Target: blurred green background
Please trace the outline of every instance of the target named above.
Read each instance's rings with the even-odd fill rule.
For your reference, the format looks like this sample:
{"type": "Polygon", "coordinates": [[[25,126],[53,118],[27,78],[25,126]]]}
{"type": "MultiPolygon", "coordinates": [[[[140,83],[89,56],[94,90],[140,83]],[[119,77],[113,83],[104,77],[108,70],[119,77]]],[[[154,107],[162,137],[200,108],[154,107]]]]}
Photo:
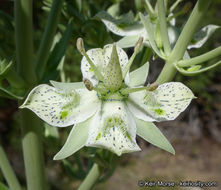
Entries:
{"type": "MultiPolygon", "coordinates": [[[[175,156],[150,145],[139,138],[138,142],[142,149],[142,152],[123,155],[119,161],[119,166],[109,180],[96,186],[95,189],[101,190],[104,189],[110,190],[115,189],[123,190],[130,189],[139,189],[138,185],[138,180],[169,181],[189,180],[194,181],[219,181],[221,186],[220,175],[221,177],[221,66],[213,70],[194,77],[184,77],[179,74],[175,77],[177,81],[181,81],[191,88],[198,98],[193,100],[189,108],[174,121],[170,122],[157,123],[157,125],[168,138],[176,150],[175,156]]],[[[80,68],[81,56],[76,49],[75,45],[77,37],[83,37],[86,49],[102,47],[106,44],[119,40],[120,38],[107,30],[102,22],[93,19],[94,15],[102,10],[106,10],[114,4],[119,3],[119,7],[118,14],[124,14],[131,10],[135,15],[139,11],[144,11],[143,7],[139,5],[140,0],[65,0],[57,32],[57,34],[63,34],[70,18],[73,18],[71,39],[66,52],[63,67],[65,73],[56,79],[75,82],[82,79],[80,68]]],[[[57,190],[69,190],[74,189],[80,184],[80,180],[83,179],[91,165],[90,160],[85,157],[90,150],[85,148],[76,155],[69,158],[65,162],[57,161],[53,161],[53,157],[63,145],[71,128],[58,130],[59,132],[47,125],[44,132],[45,136],[44,140],[44,151],[46,162],[46,171],[48,180],[50,184],[50,189],[57,190]],[[82,166],[84,171],[78,171],[78,166],[79,162],[82,166]],[[74,167],[74,172],[70,169],[74,167]]],[[[21,146],[21,134],[19,126],[19,117],[17,111],[17,102],[10,99],[0,98],[0,139],[20,180],[25,184],[25,177],[21,146]]],[[[0,0],[0,57],[9,60],[15,56],[14,32],[13,6],[14,2],[11,0],[0,0]]],[[[43,33],[51,3],[51,0],[34,1],[34,13],[33,17],[34,21],[34,37],[35,53],[36,53],[43,33]]],[[[201,24],[202,27],[208,24],[212,24],[221,25],[221,0],[213,0],[211,6],[201,24]]],[[[190,51],[191,57],[204,53],[221,45],[221,30],[218,30],[202,48],[190,51]]],[[[150,64],[150,74],[149,79],[151,82],[155,80],[163,65],[158,59],[150,64]]],[[[132,69],[136,68],[142,64],[142,56],[145,50],[145,47],[139,54],[135,60],[132,69]]],[[[177,26],[182,26],[188,18],[189,12],[176,18],[177,26]]],[[[191,1],[185,0],[175,9],[178,10],[184,6],[188,1],[193,7],[196,1],[191,1]]],[[[134,51],[131,49],[126,49],[129,56],[134,51]]],[[[221,189],[219,185],[210,189],[221,189]]],[[[4,179],[0,172],[0,180],[4,179]]],[[[175,1],[169,0],[169,5],[175,1]]],[[[150,189],[159,189],[157,186],[150,189]]]]}

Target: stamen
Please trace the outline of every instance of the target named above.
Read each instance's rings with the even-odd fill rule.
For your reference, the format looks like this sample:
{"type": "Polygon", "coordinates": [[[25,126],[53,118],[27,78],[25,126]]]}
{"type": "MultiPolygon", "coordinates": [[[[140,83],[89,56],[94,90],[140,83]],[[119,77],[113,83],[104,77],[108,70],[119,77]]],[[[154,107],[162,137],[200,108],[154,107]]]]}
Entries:
{"type": "Polygon", "coordinates": [[[142,45],[143,41],[143,37],[140,37],[136,44],[135,49],[134,47],[134,52],[130,58],[128,63],[125,68],[123,75],[123,79],[124,79],[128,71],[129,71],[132,64],[134,60],[142,45]]]}
{"type": "Polygon", "coordinates": [[[101,94],[106,94],[107,92],[108,91],[104,88],[98,87],[94,87],[91,81],[86,78],[84,78],[83,81],[85,85],[86,88],[90,91],[94,90],[100,93],[101,94]]]}
{"type": "Polygon", "coordinates": [[[82,38],[78,38],[77,41],[76,45],[78,50],[81,54],[81,55],[85,56],[85,57],[90,65],[95,74],[98,78],[101,82],[102,81],[104,80],[103,77],[103,76],[95,65],[90,58],[86,53],[85,51],[83,39],[82,38]]]}

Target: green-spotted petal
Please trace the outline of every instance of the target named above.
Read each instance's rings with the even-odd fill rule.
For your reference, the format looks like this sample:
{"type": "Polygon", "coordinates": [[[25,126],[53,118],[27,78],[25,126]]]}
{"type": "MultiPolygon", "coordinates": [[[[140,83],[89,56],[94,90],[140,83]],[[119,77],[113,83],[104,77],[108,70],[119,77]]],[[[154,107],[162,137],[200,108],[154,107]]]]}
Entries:
{"type": "MultiPolygon", "coordinates": [[[[113,44],[105,45],[103,49],[99,48],[89,50],[86,52],[95,65],[104,76],[104,70],[107,65],[108,65],[111,55],[113,47],[113,44]]],[[[81,70],[84,78],[90,79],[89,80],[93,83],[91,84],[96,85],[98,84],[98,80],[88,62],[84,56],[81,62],[81,70]]],[[[116,46],[120,64],[122,70],[122,74],[128,62],[128,57],[127,55],[121,47],[116,46]]],[[[129,75],[126,76],[125,81],[127,84],[129,81],[129,75]]]]}
{"type": "Polygon", "coordinates": [[[66,158],[71,155],[78,151],[79,150],[85,145],[88,138],[88,132],[89,126],[91,119],[91,118],[87,120],[72,127],[72,129],[68,137],[68,138],[65,143],[61,150],[54,156],[54,160],[60,160],[66,158]]]}
{"type": "Polygon", "coordinates": [[[49,124],[53,126],[63,127],[75,124],[86,120],[93,115],[96,111],[100,102],[95,91],[89,91],[86,89],[80,89],[64,91],[55,88],[48,85],[39,85],[32,90],[29,94],[23,105],[19,108],[27,108],[31,110],[36,114],[43,120],[49,124]]]}
{"type": "Polygon", "coordinates": [[[141,91],[129,94],[129,100],[128,98],[127,104],[131,112],[138,118],[147,121],[157,121],[174,120],[179,114],[185,110],[190,103],[194,96],[191,90],[180,82],[169,82],[171,83],[166,83],[161,85],[154,91],[141,91]]]}
{"type": "Polygon", "coordinates": [[[149,71],[149,62],[146,63],[142,66],[130,73],[130,81],[129,86],[134,87],[134,86],[138,86],[142,85],[143,86],[146,81],[149,71]]]}
{"type": "Polygon", "coordinates": [[[214,25],[208,25],[204,27],[201,30],[195,34],[192,41],[191,40],[191,44],[188,47],[188,49],[195,48],[199,48],[203,46],[215,31],[220,28],[220,26],[214,25]]]}
{"type": "Polygon", "coordinates": [[[92,121],[90,125],[88,141],[87,140],[86,146],[98,147],[105,148],[115,153],[119,156],[123,153],[133,152],[135,151],[139,151],[140,149],[136,143],[136,125],[134,120],[132,116],[127,109],[125,104],[120,101],[107,101],[102,104],[101,109],[97,112],[92,121]]]}
{"type": "Polygon", "coordinates": [[[169,152],[173,154],[175,154],[175,151],[170,143],[157,127],[152,122],[148,122],[138,119],[135,116],[135,120],[137,128],[137,134],[145,140],[154,145],[169,152]]]}

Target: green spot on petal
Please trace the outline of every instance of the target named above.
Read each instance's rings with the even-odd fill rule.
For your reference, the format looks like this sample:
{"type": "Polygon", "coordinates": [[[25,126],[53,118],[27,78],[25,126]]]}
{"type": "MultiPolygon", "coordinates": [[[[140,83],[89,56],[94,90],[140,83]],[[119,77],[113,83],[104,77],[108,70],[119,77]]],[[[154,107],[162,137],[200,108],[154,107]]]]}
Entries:
{"type": "Polygon", "coordinates": [[[125,134],[128,139],[132,142],[132,140],[129,133],[126,131],[126,134],[125,134]]]}
{"type": "Polygon", "coordinates": [[[96,138],[96,140],[99,140],[101,137],[101,133],[99,133],[96,138]]]}
{"type": "Polygon", "coordinates": [[[165,113],[165,111],[159,108],[160,109],[155,109],[154,111],[159,115],[164,115],[165,113]]]}
{"type": "Polygon", "coordinates": [[[68,113],[67,111],[61,111],[60,115],[61,113],[61,119],[63,119],[67,117],[68,113]]]}
{"type": "Polygon", "coordinates": [[[90,66],[89,71],[89,72],[93,72],[93,70],[90,66]]]}

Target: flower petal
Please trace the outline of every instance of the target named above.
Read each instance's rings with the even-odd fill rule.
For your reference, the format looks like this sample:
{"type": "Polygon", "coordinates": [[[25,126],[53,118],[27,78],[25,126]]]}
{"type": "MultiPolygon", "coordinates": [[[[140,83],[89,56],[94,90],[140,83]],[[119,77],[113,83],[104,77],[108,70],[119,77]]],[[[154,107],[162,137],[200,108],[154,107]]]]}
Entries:
{"type": "Polygon", "coordinates": [[[132,36],[126,36],[120,39],[117,43],[118,46],[122,48],[125,48],[134,47],[136,44],[141,35],[136,35],[132,36]]]}
{"type": "Polygon", "coordinates": [[[192,42],[188,47],[188,49],[195,48],[199,48],[203,46],[215,31],[220,28],[220,26],[214,25],[210,24],[212,25],[208,25],[204,27],[194,35],[192,42]]]}
{"type": "Polygon", "coordinates": [[[88,138],[88,133],[89,127],[91,120],[91,118],[83,122],[79,123],[72,127],[72,129],[68,137],[68,138],[65,143],[61,150],[54,156],[54,160],[59,160],[64,159],[68,157],[73,154],[79,150],[84,146],[85,146],[86,142],[88,138]]]}
{"type": "Polygon", "coordinates": [[[43,84],[36,87],[30,92],[27,98],[21,108],[27,108],[31,110],[36,114],[43,120],[49,124],[53,126],[63,127],[75,124],[84,121],[90,117],[95,113],[100,101],[99,100],[95,91],[89,91],[86,89],[81,89],[65,91],[60,90],[55,88],[48,85],[43,84]]]}
{"type": "Polygon", "coordinates": [[[66,90],[64,91],[69,90],[82,89],[86,89],[84,83],[82,82],[66,83],[53,81],[50,81],[51,84],[57,89],[62,90],[66,90]]]}
{"type": "MultiPolygon", "coordinates": [[[[114,44],[109,44],[105,46],[104,47],[103,49],[99,48],[89,50],[86,52],[87,54],[102,74],[104,74],[104,70],[105,68],[108,64],[111,56],[113,45],[114,44]]],[[[81,62],[81,70],[84,78],[90,79],[89,80],[93,83],[91,84],[96,85],[98,84],[98,80],[95,75],[93,71],[85,57],[84,56],[81,62]]],[[[121,48],[117,46],[117,51],[119,59],[120,65],[121,65],[122,73],[126,66],[128,62],[128,57],[124,50],[121,48]]],[[[127,81],[125,82],[129,82],[129,76],[128,75],[125,80],[127,81]]]]}
{"type": "Polygon", "coordinates": [[[135,151],[139,151],[140,149],[136,143],[136,125],[132,116],[127,109],[125,104],[120,101],[107,101],[103,103],[100,110],[96,114],[90,125],[89,134],[88,140],[86,146],[99,147],[105,148],[115,153],[119,156],[123,153],[133,152],[135,151]]]}
{"type": "Polygon", "coordinates": [[[144,85],[144,84],[146,81],[149,71],[149,62],[146,63],[137,69],[130,73],[130,81],[129,86],[133,87],[136,86],[144,85]]]}
{"type": "Polygon", "coordinates": [[[132,113],[138,118],[147,121],[157,121],[174,120],[179,114],[185,110],[190,103],[194,96],[191,90],[180,82],[169,82],[171,83],[166,83],[161,85],[154,91],[141,91],[129,94],[129,100],[128,98],[127,104],[132,113]]]}
{"type": "Polygon", "coordinates": [[[156,126],[152,122],[148,122],[138,119],[135,116],[134,118],[136,123],[137,129],[137,135],[138,135],[148,142],[171,153],[174,154],[175,154],[175,151],[170,143],[167,139],[156,126]]]}

